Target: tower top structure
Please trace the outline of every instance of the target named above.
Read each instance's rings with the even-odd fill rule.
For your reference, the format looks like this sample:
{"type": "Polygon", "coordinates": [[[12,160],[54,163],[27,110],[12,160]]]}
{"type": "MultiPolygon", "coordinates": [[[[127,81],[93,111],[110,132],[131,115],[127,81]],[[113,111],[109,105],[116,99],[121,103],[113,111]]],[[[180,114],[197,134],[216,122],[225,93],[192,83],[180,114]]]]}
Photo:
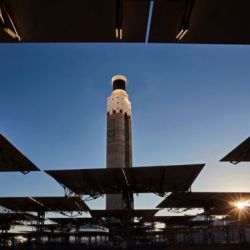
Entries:
{"type": "Polygon", "coordinates": [[[127,78],[123,75],[114,75],[112,78],[113,90],[119,89],[126,90],[127,78]]]}
{"type": "Polygon", "coordinates": [[[108,97],[107,104],[107,111],[108,115],[111,115],[116,113],[120,113],[125,115],[131,116],[131,103],[130,103],[128,95],[126,91],[127,78],[123,75],[114,75],[111,80],[111,81],[113,85],[113,90],[110,97],[108,97]]]}

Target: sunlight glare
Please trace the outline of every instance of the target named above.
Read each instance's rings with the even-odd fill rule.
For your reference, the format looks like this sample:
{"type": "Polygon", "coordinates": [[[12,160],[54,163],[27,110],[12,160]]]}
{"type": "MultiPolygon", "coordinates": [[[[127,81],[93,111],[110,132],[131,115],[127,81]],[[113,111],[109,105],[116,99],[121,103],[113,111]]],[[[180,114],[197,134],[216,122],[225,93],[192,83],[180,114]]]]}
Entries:
{"type": "Polygon", "coordinates": [[[239,209],[243,209],[248,206],[248,205],[247,201],[239,201],[235,203],[236,207],[239,209]]]}

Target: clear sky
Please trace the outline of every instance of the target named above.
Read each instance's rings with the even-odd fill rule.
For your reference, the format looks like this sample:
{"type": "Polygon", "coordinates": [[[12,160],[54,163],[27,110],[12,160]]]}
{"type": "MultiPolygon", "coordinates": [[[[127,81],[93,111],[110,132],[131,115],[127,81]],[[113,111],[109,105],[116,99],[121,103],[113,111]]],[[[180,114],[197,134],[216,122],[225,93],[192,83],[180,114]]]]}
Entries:
{"type": "MultiPolygon", "coordinates": [[[[106,100],[111,91],[111,77],[117,73],[126,75],[129,81],[127,89],[132,105],[133,166],[203,163],[207,164],[193,185],[193,191],[250,191],[250,164],[242,164],[235,166],[228,163],[220,163],[219,160],[248,136],[250,131],[250,46],[234,46],[131,44],[78,44],[0,44],[0,132],[4,135],[42,170],[80,168],[105,167],[106,127],[106,100]]],[[[53,179],[42,172],[26,174],[17,173],[0,173],[0,196],[44,196],[63,195],[63,190],[53,179]]],[[[136,208],[154,208],[162,199],[155,196],[141,195],[136,201],[136,208]]],[[[104,200],[87,203],[92,208],[104,208],[104,200]]]]}

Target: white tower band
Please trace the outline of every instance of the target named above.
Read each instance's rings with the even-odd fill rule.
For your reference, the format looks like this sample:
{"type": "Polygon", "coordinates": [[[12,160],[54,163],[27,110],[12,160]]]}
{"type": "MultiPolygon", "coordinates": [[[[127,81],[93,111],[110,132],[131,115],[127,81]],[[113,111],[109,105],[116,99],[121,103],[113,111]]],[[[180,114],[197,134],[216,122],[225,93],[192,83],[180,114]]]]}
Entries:
{"type": "MultiPolygon", "coordinates": [[[[126,91],[127,78],[122,75],[115,75],[112,79],[113,90],[111,96],[107,100],[107,162],[106,161],[107,168],[123,168],[132,167],[132,154],[131,131],[131,104],[129,100],[128,95],[126,91]]],[[[120,209],[124,208],[124,204],[122,199],[122,195],[118,194],[110,194],[106,196],[106,209],[120,209]]]]}

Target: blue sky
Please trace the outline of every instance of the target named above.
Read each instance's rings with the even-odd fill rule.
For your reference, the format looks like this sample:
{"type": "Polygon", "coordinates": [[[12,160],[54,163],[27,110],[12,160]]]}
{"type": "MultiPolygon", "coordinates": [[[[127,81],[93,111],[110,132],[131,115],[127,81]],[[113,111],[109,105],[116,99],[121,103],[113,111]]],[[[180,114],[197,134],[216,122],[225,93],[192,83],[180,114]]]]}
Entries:
{"type": "MultiPolygon", "coordinates": [[[[219,162],[220,159],[249,135],[250,125],[250,69],[250,46],[196,45],[138,44],[78,44],[0,44],[0,112],[1,116],[0,131],[42,170],[55,169],[105,167],[106,123],[106,100],[111,91],[111,77],[117,73],[126,75],[129,81],[127,89],[132,105],[133,166],[139,166],[178,164],[206,163],[205,167],[193,186],[193,191],[250,191],[250,164],[233,165],[219,162]]],[[[44,172],[23,175],[19,173],[0,173],[0,196],[53,195],[63,195],[63,189],[44,172]]],[[[135,203],[137,208],[153,208],[163,199],[153,196],[142,195],[135,203]]],[[[100,200],[89,203],[92,208],[104,208],[104,201],[100,200]]]]}

